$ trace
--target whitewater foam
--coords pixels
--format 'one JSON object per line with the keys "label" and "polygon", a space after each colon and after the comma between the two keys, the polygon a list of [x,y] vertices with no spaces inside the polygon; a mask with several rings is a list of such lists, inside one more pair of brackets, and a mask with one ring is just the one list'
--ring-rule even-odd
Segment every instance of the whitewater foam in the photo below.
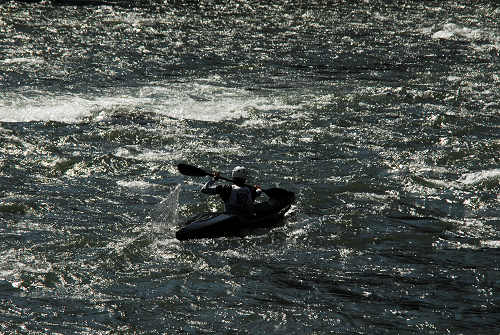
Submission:
{"label": "whitewater foam", "polygon": [[479,172],[469,173],[463,174],[459,180],[460,183],[467,185],[471,185],[480,183],[487,180],[493,180],[497,179],[500,180],[500,169],[491,169],[493,170],[477,171]]}
{"label": "whitewater foam", "polygon": [[91,119],[95,122],[105,121],[113,110],[120,108],[131,110],[139,108],[157,114],[162,118],[167,117],[177,120],[192,120],[212,122],[227,120],[247,119],[252,111],[267,111],[287,108],[273,98],[257,96],[245,90],[221,87],[213,85],[194,83],[184,83],[165,86],[161,85],[137,88],[125,88],[118,92],[104,92],[104,95],[85,95],[61,94],[28,90],[18,93],[8,93],[0,94],[0,122],[56,121],[57,122],[76,123]]}
{"label": "whitewater foam", "polygon": [[145,149],[138,146],[129,145],[131,146],[122,147],[118,148],[114,153],[115,157],[128,158],[145,161],[158,162],[165,161],[171,159],[180,159],[181,157],[179,153],[158,151],[158,150]]}
{"label": "whitewater foam", "polygon": [[432,38],[439,39],[449,39],[455,37],[460,37],[473,40],[481,38],[483,32],[479,29],[473,29],[465,27],[458,26],[457,24],[451,23],[443,25],[442,29],[432,34]]}
{"label": "whitewater foam", "polygon": [[[132,97],[123,96],[95,97],[89,96],[65,95],[54,95],[47,92],[36,92],[39,94],[28,96],[21,94],[10,94],[10,96],[3,97],[0,101],[0,122],[20,122],[43,121],[53,121],[71,123],[81,122],[87,117],[106,109],[116,108],[122,106],[136,106],[145,102],[144,100]],[[103,120],[102,114],[97,120]]]}
{"label": "whitewater foam", "polygon": [[227,88],[223,88],[216,86],[195,83],[172,88],[157,88],[152,90],[150,94],[171,96],[171,98],[163,102],[163,108],[156,110],[161,114],[179,120],[193,120],[211,122],[219,122],[225,120],[245,119],[249,117],[249,113],[254,110],[268,110],[277,108],[276,103],[266,98],[256,96],[244,90]]}
{"label": "whitewater foam", "polygon": [[17,58],[12,58],[0,60],[0,64],[16,64],[20,63],[39,64],[44,63],[44,59],[36,57],[15,57]]}
{"label": "whitewater foam", "polygon": [[127,188],[134,190],[145,191],[154,187],[155,187],[155,185],[144,181],[136,180],[132,181],[120,180],[116,184],[122,187]]}
{"label": "whitewater foam", "polygon": [[[434,39],[451,39],[456,38],[468,40],[474,42],[482,42],[481,45],[472,45],[473,48],[478,51],[486,51],[492,49],[500,49],[500,38],[496,32],[489,31],[485,29],[464,27],[453,23],[448,23],[444,24],[440,30],[434,32],[431,36]],[[484,43],[484,41],[488,41],[490,43]]]}

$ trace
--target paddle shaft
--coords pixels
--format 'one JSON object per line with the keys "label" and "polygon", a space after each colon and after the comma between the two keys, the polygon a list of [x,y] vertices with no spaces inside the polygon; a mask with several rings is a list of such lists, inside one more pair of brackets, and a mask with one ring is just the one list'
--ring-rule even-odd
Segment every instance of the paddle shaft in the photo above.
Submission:
{"label": "paddle shaft", "polygon": [[[198,167],[192,165],[186,164],[178,164],[178,169],[180,173],[185,175],[192,176],[199,176],[197,177],[209,176],[227,181],[236,184],[236,182],[232,179],[221,176],[216,173],[214,173],[208,172]],[[253,186],[246,184],[244,184],[244,186],[253,187]]]}
{"label": "paddle shaft", "polygon": [[[209,176],[227,181],[232,183],[236,182],[232,179],[228,178],[208,172],[195,166],[187,164],[180,163],[177,167],[180,173],[185,175],[201,177],[205,176]],[[273,188],[269,189],[260,189],[270,197],[286,197],[294,194],[283,189],[277,188]],[[256,186],[245,184],[243,185],[252,188]]]}

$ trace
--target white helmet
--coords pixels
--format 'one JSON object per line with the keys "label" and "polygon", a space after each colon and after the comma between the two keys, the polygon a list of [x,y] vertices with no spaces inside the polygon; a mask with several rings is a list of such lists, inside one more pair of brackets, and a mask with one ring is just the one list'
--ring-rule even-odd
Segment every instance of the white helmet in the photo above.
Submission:
{"label": "white helmet", "polygon": [[240,166],[238,166],[234,168],[232,172],[232,178],[235,179],[244,179],[246,180],[248,175],[247,172],[247,171],[244,167]]}

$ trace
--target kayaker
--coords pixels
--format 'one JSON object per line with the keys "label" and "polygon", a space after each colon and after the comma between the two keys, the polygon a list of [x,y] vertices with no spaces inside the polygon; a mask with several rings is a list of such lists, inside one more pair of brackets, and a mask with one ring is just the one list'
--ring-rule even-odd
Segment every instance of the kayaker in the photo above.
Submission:
{"label": "kayaker", "polygon": [[261,195],[262,191],[259,187],[253,187],[245,184],[248,176],[247,169],[241,166],[238,166],[233,169],[232,173],[233,185],[214,185],[219,178],[219,173],[215,173],[215,176],[206,183],[201,190],[202,193],[212,195],[219,195],[223,201],[225,206],[225,213],[241,215],[254,215],[253,204],[256,198]]}

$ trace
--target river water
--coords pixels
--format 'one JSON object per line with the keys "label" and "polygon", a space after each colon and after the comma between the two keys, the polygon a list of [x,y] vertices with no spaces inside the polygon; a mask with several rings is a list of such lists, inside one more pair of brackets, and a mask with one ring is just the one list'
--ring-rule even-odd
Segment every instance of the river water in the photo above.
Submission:
{"label": "river water", "polygon": [[[500,325],[500,10],[496,1],[275,1],[269,4],[257,1],[93,1],[92,6],[80,1],[2,1],[0,11],[0,333],[146,334],[203,333],[260,334],[498,334]],[[198,192],[206,179],[181,176],[175,168],[180,161],[227,175],[236,164],[251,168],[253,182],[265,187],[281,187],[295,192],[298,197],[283,226],[243,237],[179,242],[174,237],[182,219],[203,211],[221,209],[221,202]]]}

